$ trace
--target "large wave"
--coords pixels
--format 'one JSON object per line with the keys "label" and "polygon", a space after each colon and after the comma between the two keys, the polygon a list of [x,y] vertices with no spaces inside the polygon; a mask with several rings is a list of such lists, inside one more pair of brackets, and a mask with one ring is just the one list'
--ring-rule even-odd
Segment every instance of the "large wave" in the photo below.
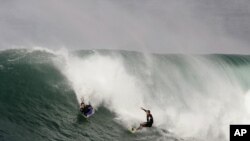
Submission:
{"label": "large wave", "polygon": [[[60,139],[67,140],[71,139],[78,140],[84,139],[131,140],[153,140],[177,140],[181,138],[185,140],[217,140],[221,141],[228,140],[229,124],[249,123],[250,105],[250,78],[248,74],[250,67],[250,57],[237,55],[201,55],[147,54],[125,51],[103,50],[69,52],[65,50],[55,52],[41,49],[31,50],[23,50],[19,49],[0,52],[0,105],[1,110],[0,121],[0,139],[14,140],[18,138],[24,140],[30,139],[38,135],[37,139],[42,140],[49,136],[52,140]],[[140,122],[146,121],[145,114],[139,107],[150,109],[154,117],[154,129],[145,129],[136,136],[126,133],[127,129],[133,126],[138,126]],[[97,109],[96,115],[87,122],[82,122],[78,109],[78,104],[82,97]],[[33,136],[24,138],[20,135],[29,133]],[[170,132],[166,134],[161,134],[161,130]],[[17,132],[10,137],[11,132]],[[172,139],[168,137],[171,132]],[[152,130],[157,131],[152,134]]]}
{"label": "large wave", "polygon": [[64,54],[65,62],[62,63],[60,69],[71,83],[77,95],[78,99],[83,96],[96,107],[102,105],[116,114],[116,118],[120,123],[126,127],[130,127],[136,125],[145,120],[145,116],[143,112],[139,110],[140,106],[150,109],[154,115],[155,121],[154,126],[158,128],[162,128],[170,131],[181,137],[194,137],[199,139],[214,140],[219,140],[228,139],[228,132],[229,124],[238,123],[249,123],[248,104],[245,97],[249,97],[247,92],[250,78],[247,74],[249,67],[249,56],[206,55],[202,56],[196,55],[166,55],[144,54],[134,52],[118,51],[90,51],[87,57],[78,52],[78,55],[74,55]]}

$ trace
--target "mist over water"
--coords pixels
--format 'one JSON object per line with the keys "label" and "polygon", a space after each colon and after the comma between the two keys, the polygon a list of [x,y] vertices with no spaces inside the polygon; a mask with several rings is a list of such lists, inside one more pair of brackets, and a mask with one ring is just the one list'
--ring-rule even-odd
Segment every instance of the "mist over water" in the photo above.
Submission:
{"label": "mist over water", "polygon": [[[220,56],[178,55],[164,55],[144,54],[132,52],[102,51],[91,51],[86,55],[75,55],[63,53],[64,61],[59,67],[62,72],[70,82],[79,101],[82,96],[96,108],[102,105],[115,114],[115,121],[127,128],[134,126],[138,126],[140,122],[145,121],[145,113],[138,108],[143,107],[151,110],[155,120],[154,127],[167,130],[172,132],[178,137],[199,139],[206,140],[228,140],[228,132],[229,124],[249,123],[249,105],[245,98],[249,96],[247,89],[250,84],[245,81],[250,79],[248,75],[242,73],[240,78],[237,76],[238,71],[246,70],[250,69],[248,65],[237,66],[237,63],[233,64],[224,60]],[[245,86],[242,85],[243,81]]]}
{"label": "mist over water", "polygon": [[25,3],[18,0],[4,0],[0,6],[0,40],[0,49],[18,48],[22,47],[26,48],[36,46],[42,46],[52,49],[58,49],[62,47],[66,47],[70,50],[80,49],[104,49],[133,50],[143,52],[170,53],[191,53],[206,54],[210,53],[237,54],[250,54],[249,46],[250,32],[249,24],[250,4],[249,0],[191,0],[180,0],[176,1],[172,0],[130,0],[124,1],[118,0],[70,0],[47,0],[39,1],[27,0]]}

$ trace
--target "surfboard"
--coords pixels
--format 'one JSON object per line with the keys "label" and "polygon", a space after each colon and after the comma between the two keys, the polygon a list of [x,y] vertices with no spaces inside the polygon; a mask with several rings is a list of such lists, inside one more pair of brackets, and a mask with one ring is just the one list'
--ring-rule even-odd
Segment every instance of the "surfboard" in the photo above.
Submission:
{"label": "surfboard", "polygon": [[135,133],[137,131],[135,127],[133,127],[128,130],[132,133]]}

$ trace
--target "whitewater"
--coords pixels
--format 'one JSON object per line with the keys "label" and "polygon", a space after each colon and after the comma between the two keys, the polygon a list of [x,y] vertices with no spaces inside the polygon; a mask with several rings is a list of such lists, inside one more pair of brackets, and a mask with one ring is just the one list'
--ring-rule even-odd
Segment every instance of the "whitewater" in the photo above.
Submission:
{"label": "whitewater", "polygon": [[[250,124],[250,113],[250,55],[225,55],[221,54],[201,55],[166,54],[155,54],[116,50],[91,50],[69,51],[65,49],[54,51],[46,49],[13,49],[0,51],[0,140],[107,140],[162,140],[171,141],[175,140],[192,141],[224,141],[229,140],[229,124]],[[133,126],[137,126],[146,120],[145,114],[139,107],[150,109],[154,117],[153,128],[145,129],[133,135],[127,130]],[[79,104],[82,97],[96,109],[96,114],[87,120],[82,117],[79,112]]]}

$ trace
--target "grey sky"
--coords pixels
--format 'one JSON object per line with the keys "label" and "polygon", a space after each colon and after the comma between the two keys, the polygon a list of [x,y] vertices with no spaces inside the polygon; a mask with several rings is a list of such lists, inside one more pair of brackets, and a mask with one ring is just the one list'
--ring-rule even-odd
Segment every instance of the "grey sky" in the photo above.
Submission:
{"label": "grey sky", "polygon": [[105,48],[112,49],[135,50],[139,51],[165,53],[231,53],[250,54],[250,0],[21,0],[0,0],[0,48],[23,47],[27,47],[40,46],[55,49],[63,47],[70,49],[101,49]]}

